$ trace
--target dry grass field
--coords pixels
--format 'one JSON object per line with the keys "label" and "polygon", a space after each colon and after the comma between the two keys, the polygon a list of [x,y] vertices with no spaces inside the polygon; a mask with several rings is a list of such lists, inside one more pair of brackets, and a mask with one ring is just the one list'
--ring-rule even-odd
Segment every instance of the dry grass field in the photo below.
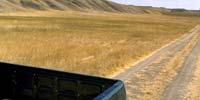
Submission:
{"label": "dry grass field", "polygon": [[22,64],[37,66],[42,66],[49,68],[73,72],[77,72],[86,74],[102,76],[107,76],[112,75],[119,70],[131,65],[134,62],[165,45],[185,34],[196,25],[195,21],[191,18],[170,16],[154,15],[149,15],[109,14],[77,14],[69,13],[71,14],[56,15],[56,14],[36,16],[14,16],[0,15],[0,61]]}

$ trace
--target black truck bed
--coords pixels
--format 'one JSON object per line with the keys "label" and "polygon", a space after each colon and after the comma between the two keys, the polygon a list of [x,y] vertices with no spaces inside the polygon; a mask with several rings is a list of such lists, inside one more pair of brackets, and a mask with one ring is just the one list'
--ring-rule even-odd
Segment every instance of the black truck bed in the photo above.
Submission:
{"label": "black truck bed", "polygon": [[0,63],[0,76],[1,80],[0,85],[0,100],[126,100],[126,95],[124,85],[122,81],[103,78],[90,76],[71,73],[52,70],[33,67],[4,63]]}

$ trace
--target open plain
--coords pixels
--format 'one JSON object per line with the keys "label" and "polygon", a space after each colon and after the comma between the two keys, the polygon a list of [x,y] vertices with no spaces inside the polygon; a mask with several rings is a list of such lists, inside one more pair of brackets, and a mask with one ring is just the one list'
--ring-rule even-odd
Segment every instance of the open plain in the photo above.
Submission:
{"label": "open plain", "polygon": [[22,64],[38,66],[43,66],[54,69],[83,73],[92,75],[107,76],[113,76],[117,72],[126,67],[131,65],[136,61],[144,57],[152,52],[184,35],[192,28],[196,25],[195,21],[189,18],[158,15],[141,15],[119,14],[106,13],[104,14],[80,14],[66,13],[65,16],[50,14],[47,16],[41,14],[42,17],[38,16],[24,16],[4,15],[0,16],[0,35],[1,33],[0,42],[0,57],[1,61]]}
{"label": "open plain", "polygon": [[0,61],[4,62],[35,66],[65,71],[105,77],[119,79],[124,81],[126,87],[128,99],[131,100],[200,100],[199,91],[200,93],[200,50],[200,24],[199,11],[186,10],[182,9],[177,9],[157,8],[149,6],[140,7],[140,6],[125,5],[105,0],[0,0]]}

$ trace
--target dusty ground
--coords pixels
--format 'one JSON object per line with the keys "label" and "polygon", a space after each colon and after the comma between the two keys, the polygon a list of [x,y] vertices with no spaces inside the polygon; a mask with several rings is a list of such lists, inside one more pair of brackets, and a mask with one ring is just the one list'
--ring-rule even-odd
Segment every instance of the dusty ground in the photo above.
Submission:
{"label": "dusty ground", "polygon": [[200,94],[199,96],[200,90],[200,54],[199,56],[197,64],[196,62],[196,67],[194,73],[194,74],[191,79],[193,81],[190,81],[189,85],[188,85],[186,90],[186,94],[184,98],[184,99],[189,100],[200,100]]}
{"label": "dusty ground", "polygon": [[[144,60],[138,63],[134,66],[128,69],[117,76],[114,78],[124,79],[127,90],[127,93],[129,100],[182,100],[183,95],[185,95],[184,90],[189,81],[187,79],[193,74],[192,71],[196,67],[190,63],[194,63],[197,58],[195,55],[198,51],[199,47],[199,32],[200,28],[199,26],[194,29],[193,29],[191,33],[174,42],[159,50]],[[180,86],[179,85],[180,83],[185,84]]]}
{"label": "dusty ground", "polygon": [[178,75],[175,77],[174,78],[170,84],[167,88],[164,93],[164,97],[162,97],[166,100],[184,100],[185,94],[188,91],[185,91],[188,85],[188,84],[191,80],[191,78],[194,73],[197,61],[198,56],[200,53],[200,41],[199,39],[197,43],[192,50],[186,58],[183,64],[179,70],[178,68]]}

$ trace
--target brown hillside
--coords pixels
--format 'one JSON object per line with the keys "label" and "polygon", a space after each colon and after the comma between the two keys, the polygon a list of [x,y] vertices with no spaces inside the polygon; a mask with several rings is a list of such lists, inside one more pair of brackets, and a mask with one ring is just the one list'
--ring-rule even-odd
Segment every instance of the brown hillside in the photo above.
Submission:
{"label": "brown hillside", "polygon": [[14,12],[18,11],[35,10],[39,10],[43,11],[50,10],[59,10],[66,11],[64,10],[82,11],[99,11],[111,12],[115,12],[134,13],[161,13],[163,10],[157,8],[149,7],[140,7],[124,5],[109,1],[105,0],[0,0],[0,12]]}

